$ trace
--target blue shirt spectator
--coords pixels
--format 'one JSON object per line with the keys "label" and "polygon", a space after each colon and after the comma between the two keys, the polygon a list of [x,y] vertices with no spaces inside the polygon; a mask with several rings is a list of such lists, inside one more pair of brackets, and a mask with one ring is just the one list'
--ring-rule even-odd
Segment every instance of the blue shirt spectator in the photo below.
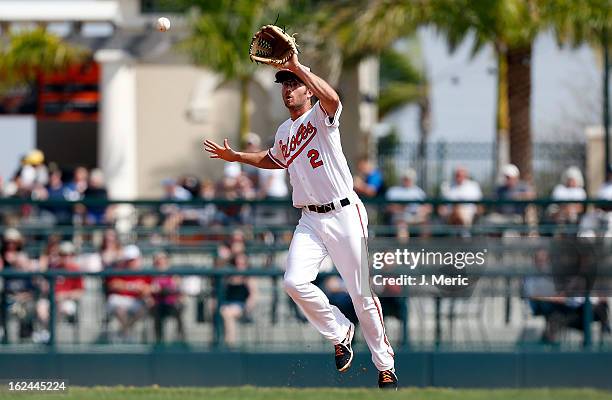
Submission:
{"label": "blue shirt spectator", "polygon": [[[525,182],[519,180],[520,174],[519,168],[512,164],[508,164],[502,167],[501,172],[503,183],[496,188],[496,198],[502,200],[526,200],[533,199],[535,195],[531,187]],[[525,209],[525,205],[509,204],[505,204],[498,207],[498,212],[505,215],[524,214]]]}
{"label": "blue shirt spectator", "polygon": [[382,172],[374,166],[374,164],[366,158],[363,158],[359,160],[357,168],[359,173],[354,178],[354,188],[357,194],[367,197],[374,197],[382,194],[384,186],[384,181]]}

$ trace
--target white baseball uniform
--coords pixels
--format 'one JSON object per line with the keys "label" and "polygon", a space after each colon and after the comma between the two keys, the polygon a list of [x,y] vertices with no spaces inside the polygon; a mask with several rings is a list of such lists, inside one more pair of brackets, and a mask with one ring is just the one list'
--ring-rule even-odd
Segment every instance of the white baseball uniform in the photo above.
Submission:
{"label": "white baseball uniform", "polygon": [[[386,336],[380,303],[377,297],[373,295],[361,271],[361,262],[367,236],[367,216],[365,208],[353,189],[353,179],[342,151],[339,128],[339,119],[342,109],[341,103],[332,119],[328,116],[318,101],[312,108],[294,121],[287,119],[277,130],[273,147],[267,152],[275,163],[288,170],[293,191],[293,206],[304,209],[290,246],[284,281],[285,289],[320,333],[334,344],[340,343],[347,335],[350,323],[338,308],[330,304],[328,299],[320,289],[311,283],[316,278],[321,262],[329,255],[343,279],[350,295],[366,341],[372,354],[372,360],[379,371],[394,368],[393,350]],[[309,205],[323,205],[334,203],[334,209],[323,214],[303,208]],[[351,203],[342,207],[340,201],[347,198]],[[363,293],[361,287],[368,287],[367,292]]]}

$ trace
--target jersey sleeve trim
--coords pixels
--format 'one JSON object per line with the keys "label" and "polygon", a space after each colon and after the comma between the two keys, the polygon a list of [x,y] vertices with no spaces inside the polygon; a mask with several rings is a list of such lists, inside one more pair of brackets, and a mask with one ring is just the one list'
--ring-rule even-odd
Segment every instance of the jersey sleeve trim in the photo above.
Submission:
{"label": "jersey sleeve trim", "polygon": [[286,167],[288,166],[280,161],[281,160],[276,159],[272,153],[271,149],[268,149],[268,152],[267,152],[270,158],[279,166],[284,169],[288,168]]}
{"label": "jersey sleeve trim", "polygon": [[342,103],[340,102],[339,101],[338,106],[335,113],[332,118],[323,107],[320,101],[319,100],[318,104],[320,108],[326,117],[324,118],[324,122],[326,126],[331,127],[338,127],[339,125],[339,121],[340,115],[342,111]]}

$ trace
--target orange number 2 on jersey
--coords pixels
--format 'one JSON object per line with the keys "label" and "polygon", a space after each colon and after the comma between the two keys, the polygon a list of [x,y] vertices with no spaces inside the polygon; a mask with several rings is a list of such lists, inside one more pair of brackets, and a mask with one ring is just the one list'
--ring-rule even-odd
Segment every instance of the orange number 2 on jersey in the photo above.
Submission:
{"label": "orange number 2 on jersey", "polygon": [[310,158],[310,162],[313,169],[315,169],[320,166],[323,165],[323,161],[319,160],[319,154],[318,150],[314,149],[310,149],[307,154],[307,157]]}

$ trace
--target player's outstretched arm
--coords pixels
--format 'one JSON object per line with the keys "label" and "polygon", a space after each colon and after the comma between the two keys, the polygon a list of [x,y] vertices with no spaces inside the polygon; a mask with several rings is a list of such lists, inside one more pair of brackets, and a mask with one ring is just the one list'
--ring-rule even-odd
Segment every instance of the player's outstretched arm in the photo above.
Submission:
{"label": "player's outstretched arm", "polygon": [[252,165],[259,168],[266,169],[280,169],[282,168],[270,158],[267,151],[255,152],[256,153],[238,152],[233,150],[229,144],[228,139],[224,139],[223,147],[220,145],[208,139],[204,141],[204,150],[211,153],[210,158],[217,159],[222,159],[229,162],[239,162]]}
{"label": "player's outstretched arm", "polygon": [[294,53],[290,60],[280,67],[288,69],[297,75],[319,100],[324,109],[330,117],[334,116],[340,103],[339,95],[337,93],[327,82],[310,71],[299,62],[297,54]]}

